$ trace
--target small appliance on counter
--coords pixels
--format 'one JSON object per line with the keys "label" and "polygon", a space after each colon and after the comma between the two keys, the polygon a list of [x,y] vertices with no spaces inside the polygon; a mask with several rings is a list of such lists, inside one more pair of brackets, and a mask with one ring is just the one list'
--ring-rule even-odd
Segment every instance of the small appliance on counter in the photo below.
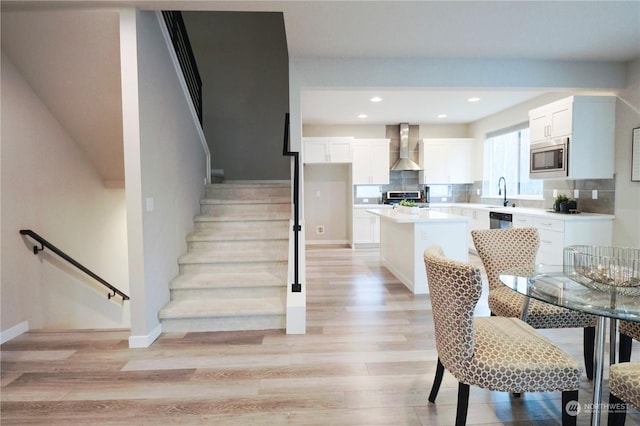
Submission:
{"label": "small appliance on counter", "polygon": [[426,202],[424,196],[423,191],[417,190],[419,191],[388,191],[383,194],[383,204],[397,204],[404,200],[413,201],[417,203],[419,207],[423,208],[428,207],[428,202]]}
{"label": "small appliance on counter", "polygon": [[578,214],[581,212],[577,210],[577,201],[573,200],[570,200],[565,203],[561,203],[560,205],[555,205],[554,203],[554,208],[548,211],[553,213],[566,214]]}

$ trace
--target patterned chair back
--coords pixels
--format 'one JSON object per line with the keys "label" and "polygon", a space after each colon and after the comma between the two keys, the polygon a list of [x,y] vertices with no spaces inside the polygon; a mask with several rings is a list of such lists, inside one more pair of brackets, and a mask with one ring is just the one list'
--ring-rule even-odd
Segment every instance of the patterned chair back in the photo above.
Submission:
{"label": "patterned chair back", "polygon": [[535,268],[537,251],[539,246],[539,236],[536,228],[512,228],[506,229],[475,230],[471,231],[474,244],[486,271],[490,290],[505,285],[500,282],[499,275],[507,269],[518,268],[524,268],[533,272]]}
{"label": "patterned chair back", "polygon": [[435,331],[436,345],[438,356],[444,367],[456,377],[458,372],[463,371],[465,363],[474,355],[473,315],[475,307],[480,297],[482,286],[481,277],[479,269],[471,265],[451,260],[445,258],[440,246],[433,246],[426,249],[424,253],[424,259],[431,302]]}

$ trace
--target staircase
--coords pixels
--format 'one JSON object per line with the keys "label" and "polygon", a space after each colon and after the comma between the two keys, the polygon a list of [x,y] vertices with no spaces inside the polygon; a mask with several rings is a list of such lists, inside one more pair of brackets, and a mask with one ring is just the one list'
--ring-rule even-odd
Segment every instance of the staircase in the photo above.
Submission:
{"label": "staircase", "polygon": [[178,258],[180,274],[170,284],[170,302],[160,311],[159,316],[163,332],[216,331],[272,329],[285,329],[289,222],[291,215],[290,183],[221,183],[206,186],[206,199],[201,200],[201,214],[194,218],[194,231],[187,236],[187,253]]}

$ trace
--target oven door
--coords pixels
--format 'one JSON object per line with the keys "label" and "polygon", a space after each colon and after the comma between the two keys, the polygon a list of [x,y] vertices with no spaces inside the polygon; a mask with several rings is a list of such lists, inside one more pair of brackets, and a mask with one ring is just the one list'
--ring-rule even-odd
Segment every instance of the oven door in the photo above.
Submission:
{"label": "oven door", "polygon": [[530,151],[530,179],[540,178],[568,177],[568,152],[569,138],[564,138],[546,142],[531,144]]}

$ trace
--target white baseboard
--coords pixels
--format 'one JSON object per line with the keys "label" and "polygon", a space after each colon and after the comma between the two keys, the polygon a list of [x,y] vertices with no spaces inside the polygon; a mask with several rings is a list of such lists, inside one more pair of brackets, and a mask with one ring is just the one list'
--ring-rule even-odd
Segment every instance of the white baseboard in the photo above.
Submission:
{"label": "white baseboard", "polygon": [[4,331],[0,332],[0,344],[3,344],[8,341],[28,331],[29,329],[29,325],[28,321],[24,321]]}
{"label": "white baseboard", "polygon": [[147,348],[158,338],[162,331],[162,327],[160,323],[152,332],[147,335],[141,336],[129,336],[129,348]]}

